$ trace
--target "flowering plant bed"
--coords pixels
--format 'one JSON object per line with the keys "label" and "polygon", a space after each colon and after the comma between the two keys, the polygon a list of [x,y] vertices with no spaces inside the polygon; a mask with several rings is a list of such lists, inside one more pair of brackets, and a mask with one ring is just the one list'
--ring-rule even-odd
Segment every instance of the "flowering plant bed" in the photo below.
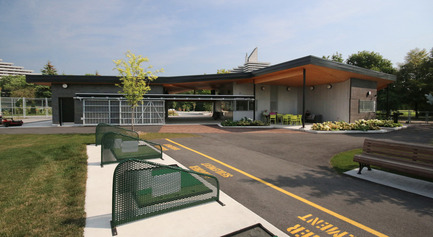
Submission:
{"label": "flowering plant bed", "polygon": [[311,128],[312,130],[325,131],[331,131],[352,130],[358,130],[362,131],[375,130],[380,130],[380,127],[389,127],[393,128],[402,126],[403,125],[399,123],[395,123],[391,120],[379,120],[377,119],[367,120],[362,119],[360,120],[355,121],[355,123],[348,123],[343,121],[333,122],[330,121],[321,123],[314,123],[312,127]]}
{"label": "flowering plant bed", "polygon": [[270,124],[259,120],[252,120],[251,118],[247,118],[245,117],[238,121],[234,121],[226,120],[222,122],[221,123],[222,126],[267,126]]}

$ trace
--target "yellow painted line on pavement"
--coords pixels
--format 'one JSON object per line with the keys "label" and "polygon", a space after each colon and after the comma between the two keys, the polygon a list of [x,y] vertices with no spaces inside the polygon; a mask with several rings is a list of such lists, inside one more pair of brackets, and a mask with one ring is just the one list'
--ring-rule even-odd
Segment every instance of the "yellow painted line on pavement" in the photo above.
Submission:
{"label": "yellow painted line on pavement", "polygon": [[339,214],[319,205],[285,190],[281,188],[263,180],[248,173],[243,171],[223,162],[216,159],[200,152],[173,141],[167,138],[166,140],[186,149],[216,162],[227,167],[244,175],[259,182],[264,184],[278,191],[287,195],[304,203],[324,212],[339,219],[368,232],[374,235],[382,237],[388,237],[388,236],[370,228],[358,222],[352,220]]}

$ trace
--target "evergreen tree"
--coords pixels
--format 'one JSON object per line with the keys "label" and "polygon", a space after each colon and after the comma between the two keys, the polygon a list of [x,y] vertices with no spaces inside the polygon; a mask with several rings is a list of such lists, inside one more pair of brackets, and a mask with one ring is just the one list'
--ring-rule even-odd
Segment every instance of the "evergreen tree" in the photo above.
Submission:
{"label": "evergreen tree", "polygon": [[52,65],[50,61],[47,62],[47,63],[41,71],[43,75],[58,75],[56,68]]}

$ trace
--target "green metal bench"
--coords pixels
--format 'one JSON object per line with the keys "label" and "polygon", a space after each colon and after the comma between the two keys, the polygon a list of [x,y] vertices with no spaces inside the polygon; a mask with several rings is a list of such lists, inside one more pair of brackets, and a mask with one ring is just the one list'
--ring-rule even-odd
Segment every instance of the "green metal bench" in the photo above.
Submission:
{"label": "green metal bench", "polygon": [[117,163],[123,160],[130,159],[162,159],[162,149],[161,145],[148,141],[143,140],[138,138],[114,132],[107,132],[102,136],[101,143],[101,168],[104,164]]}
{"label": "green metal bench", "polygon": [[114,172],[113,181],[112,214],[111,226],[113,235],[117,235],[116,226],[141,219],[160,214],[213,201],[216,201],[223,205],[219,200],[219,183],[216,177],[209,175],[188,170],[182,169],[176,166],[170,166],[158,164],[142,160],[128,160],[119,163]]}
{"label": "green metal bench", "polygon": [[113,132],[123,134],[128,136],[133,137],[139,138],[139,134],[137,132],[119,127],[120,126],[115,126],[103,123],[99,123],[96,128],[95,135],[95,144],[97,145],[101,145],[101,141],[104,134],[108,132]]}

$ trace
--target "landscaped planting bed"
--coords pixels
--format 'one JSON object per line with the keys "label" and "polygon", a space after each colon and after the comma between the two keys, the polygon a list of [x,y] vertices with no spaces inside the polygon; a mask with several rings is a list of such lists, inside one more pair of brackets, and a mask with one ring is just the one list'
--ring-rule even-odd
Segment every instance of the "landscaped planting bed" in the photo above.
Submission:
{"label": "landscaped planting bed", "polygon": [[396,127],[400,127],[403,125],[399,123],[395,123],[391,120],[381,120],[375,119],[369,120],[365,120],[361,119],[363,120],[358,120],[353,123],[348,123],[343,121],[333,122],[330,121],[321,123],[314,123],[312,127],[311,128],[312,130],[325,131],[331,131],[354,130],[359,130],[363,131],[374,130],[380,130],[380,127],[389,127],[393,128]]}

